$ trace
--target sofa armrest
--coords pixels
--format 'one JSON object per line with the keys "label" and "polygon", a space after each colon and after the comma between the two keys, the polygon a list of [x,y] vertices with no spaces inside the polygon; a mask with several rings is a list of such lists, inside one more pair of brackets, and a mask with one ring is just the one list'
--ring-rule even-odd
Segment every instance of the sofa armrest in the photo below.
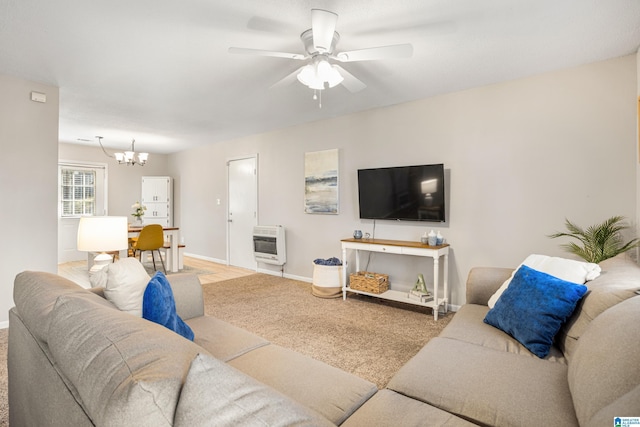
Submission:
{"label": "sofa armrest", "polygon": [[511,275],[514,270],[510,268],[484,267],[475,267],[470,270],[466,285],[466,303],[472,304],[487,305],[490,298]]}
{"label": "sofa armrest", "polygon": [[170,283],[176,304],[176,309],[179,316],[184,320],[202,316],[204,315],[204,303],[202,287],[196,274],[189,273],[179,273],[166,276]]}

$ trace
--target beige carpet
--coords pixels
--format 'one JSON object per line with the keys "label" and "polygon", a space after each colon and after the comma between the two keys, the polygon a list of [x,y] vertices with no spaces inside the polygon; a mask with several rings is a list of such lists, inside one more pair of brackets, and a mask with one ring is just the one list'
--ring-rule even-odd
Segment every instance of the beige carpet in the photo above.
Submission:
{"label": "beige carpet", "polygon": [[380,388],[384,387],[394,373],[422,348],[429,339],[439,334],[454,315],[449,314],[434,322],[431,309],[386,301],[375,298],[352,294],[345,301],[341,298],[325,299],[313,297],[309,283],[260,274],[255,274],[246,277],[203,285],[207,313],[253,332],[276,344],[293,349],[359,376],[377,384]]}
{"label": "beige carpet", "polygon": [[[323,299],[312,296],[309,283],[260,274],[254,274],[245,277],[203,285],[206,313],[222,319],[251,331],[274,343],[296,350],[373,382],[382,388],[396,371],[418,351],[430,338],[439,334],[452,318],[451,313],[435,322],[430,309],[385,301],[358,295],[351,295],[346,299]],[[8,329],[0,329],[0,427],[8,427],[7,366],[7,347]]]}

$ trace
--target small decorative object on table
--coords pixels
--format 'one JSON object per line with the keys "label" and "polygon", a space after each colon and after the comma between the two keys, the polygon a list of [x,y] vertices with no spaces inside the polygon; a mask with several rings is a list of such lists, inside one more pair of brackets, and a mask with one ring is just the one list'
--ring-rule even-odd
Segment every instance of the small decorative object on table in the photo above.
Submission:
{"label": "small decorative object on table", "polygon": [[371,293],[378,294],[385,292],[389,289],[389,282],[388,275],[361,271],[354,274],[350,274],[349,287],[354,290],[358,290]]}
{"label": "small decorative object on table", "polygon": [[142,216],[144,216],[144,212],[147,208],[138,201],[132,205],[132,209],[134,209],[134,213],[131,214],[134,218],[134,226],[142,226]]}
{"label": "small decorative object on table", "polygon": [[431,246],[436,246],[437,242],[437,237],[436,233],[432,230],[431,230],[428,235],[428,245]]}
{"label": "small decorative object on table", "polygon": [[353,237],[356,239],[360,239],[364,236],[363,235],[361,230],[355,230],[353,234]]}
{"label": "small decorative object on table", "polygon": [[418,300],[422,302],[427,302],[433,300],[433,295],[427,290],[425,281],[424,277],[422,273],[418,274],[418,279],[416,283],[412,289],[408,293],[408,298],[414,299]]}

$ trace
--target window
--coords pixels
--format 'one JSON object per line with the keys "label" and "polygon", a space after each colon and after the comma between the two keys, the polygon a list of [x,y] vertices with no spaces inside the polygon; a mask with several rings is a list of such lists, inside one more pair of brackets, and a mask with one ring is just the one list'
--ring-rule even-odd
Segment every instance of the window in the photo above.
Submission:
{"label": "window", "polygon": [[98,211],[97,206],[97,177],[95,168],[90,168],[74,165],[60,165],[60,174],[59,178],[60,188],[60,217],[75,217],[87,215],[96,215]]}

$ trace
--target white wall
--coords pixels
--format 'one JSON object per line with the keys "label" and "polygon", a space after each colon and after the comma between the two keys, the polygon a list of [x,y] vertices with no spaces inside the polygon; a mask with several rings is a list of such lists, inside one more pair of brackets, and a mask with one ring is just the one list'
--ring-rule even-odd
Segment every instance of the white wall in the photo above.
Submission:
{"label": "white wall", "polygon": [[[0,159],[0,198],[2,205],[0,212],[0,222],[3,226],[3,247],[0,259],[0,327],[8,327],[8,311],[13,305],[13,284],[16,274],[24,270],[57,271],[57,209],[57,171],[59,96],[58,88],[0,74],[0,145],[2,152]],[[30,100],[31,91],[46,93],[47,103],[38,103]]]}
{"label": "white wall", "polygon": [[[176,182],[176,218],[189,252],[219,260],[226,260],[226,160],[255,153],[259,155],[259,223],[287,226],[288,261],[285,274],[311,278],[313,258],[340,256],[340,239],[350,237],[354,228],[372,233],[373,222],[358,219],[356,170],[362,168],[443,162],[448,173],[449,223],[437,225],[377,221],[376,238],[415,240],[427,229],[439,229],[451,245],[450,272],[453,305],[464,304],[464,282],[471,266],[515,266],[530,252],[569,257],[559,247],[560,241],[547,238],[548,234],[564,229],[564,218],[587,226],[617,214],[636,219],[636,103],[637,85],[636,54],[575,68],[317,122],[202,147],[169,156],[169,169]],[[303,164],[304,152],[340,148],[340,215],[310,215],[303,212]],[[390,255],[375,255],[368,270],[391,273],[391,284],[412,284],[418,272],[430,273],[429,262]],[[215,198],[224,200],[218,207]]]}

